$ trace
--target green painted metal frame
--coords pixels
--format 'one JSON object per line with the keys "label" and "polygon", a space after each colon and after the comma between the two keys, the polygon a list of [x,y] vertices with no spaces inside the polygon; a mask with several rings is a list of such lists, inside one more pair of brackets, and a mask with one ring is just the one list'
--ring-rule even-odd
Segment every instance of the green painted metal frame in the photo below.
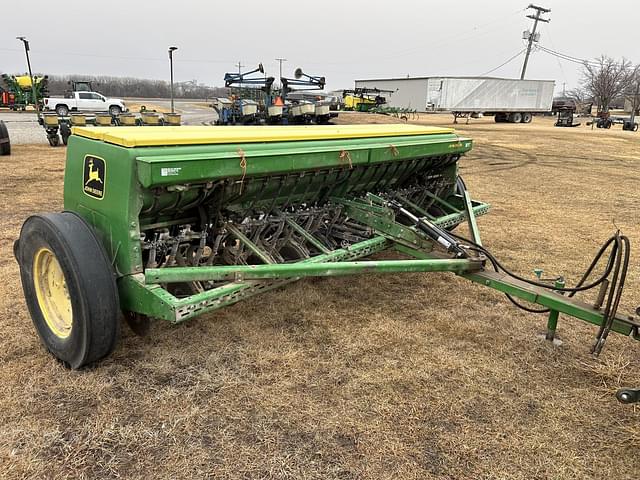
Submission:
{"label": "green painted metal frame", "polygon": [[[154,200],[154,189],[164,188],[184,197],[185,201],[196,198],[197,191],[188,189],[194,184],[223,180],[234,181],[239,185],[246,179],[267,174],[303,173],[323,169],[348,170],[359,165],[373,165],[425,157],[463,154],[472,148],[472,140],[450,133],[441,134],[338,140],[150,147],[128,148],[74,135],[69,138],[64,183],[64,209],[77,213],[94,226],[113,262],[118,277],[144,272],[139,239],[142,226],[147,220],[140,215]],[[88,154],[105,160],[107,173],[104,183],[104,198],[96,199],[84,194],[83,177],[84,159]],[[341,152],[349,152],[349,161],[342,159]],[[292,175],[291,184],[301,183],[299,178]],[[251,197],[252,192],[247,185],[244,196]],[[240,153],[246,160],[244,168]],[[295,194],[290,201],[296,202]]]}
{"label": "green painted metal frame", "polygon": [[[551,341],[554,337],[559,314],[563,313],[598,326],[602,325],[604,321],[603,311],[577,299],[565,296],[560,293],[551,290],[533,286],[502,273],[483,270],[482,271],[461,273],[460,276],[479,284],[510,295],[531,303],[540,305],[550,309],[549,321],[546,325],[553,330],[553,334],[546,337]],[[617,315],[614,321],[611,330],[622,335],[631,336],[636,340],[640,340],[640,321],[630,316]],[[400,252],[413,257],[425,259],[433,258],[433,255],[398,244],[394,247]]]}
{"label": "green painted metal frame", "polygon": [[299,278],[315,276],[336,276],[366,273],[448,272],[461,273],[482,268],[481,263],[465,259],[413,259],[407,260],[356,261],[304,263],[300,262],[290,263],[256,265],[214,266],[164,268],[146,269],[145,274],[145,284],[176,283],[198,281],[233,281],[286,278],[292,277]]}
{"label": "green painted metal frame", "polygon": [[[396,222],[392,211],[383,205],[385,201],[374,195],[369,195],[360,200],[338,200],[353,218],[375,229],[380,235],[347,248],[324,253],[300,262],[277,264],[267,261],[260,265],[161,268],[147,269],[143,275],[127,277],[128,290],[137,292],[128,300],[140,302],[132,309],[148,311],[151,315],[177,323],[205,312],[225,306],[263,291],[275,288],[304,277],[349,275],[362,273],[451,272],[472,281],[532,303],[548,307],[551,311],[548,323],[548,338],[553,339],[559,315],[563,313],[599,326],[605,321],[602,311],[576,299],[567,297],[557,292],[533,286],[504,274],[483,270],[483,263],[475,260],[443,258],[432,252],[431,244],[413,228]],[[159,285],[191,281],[227,281],[231,283],[179,300]],[[489,206],[475,201],[469,210],[445,215],[433,221],[437,224],[445,224],[454,219],[456,223],[471,219],[475,222],[475,212],[484,213]],[[612,331],[640,340],[640,322],[619,315],[612,324]],[[413,258],[409,260],[350,261],[392,248]],[[298,225],[298,231],[318,242]]]}
{"label": "green painted metal frame", "polygon": [[[532,303],[550,308],[552,313],[557,312],[566,314],[598,326],[602,325],[604,318],[602,310],[593,308],[593,306],[574,298],[570,298],[554,291],[532,286],[504,274],[488,271],[464,274],[463,277],[475,282]],[[612,330],[620,334],[633,337],[640,341],[640,322],[630,318],[618,315],[612,324]],[[555,320],[553,328],[557,327],[557,318],[554,313]]]}
{"label": "green painted metal frame", "polygon": [[[331,251],[302,227],[288,218],[286,223],[322,253],[297,263],[273,264],[269,256],[236,229],[231,233],[263,261],[263,265],[249,266],[173,267],[165,269],[144,269],[140,244],[141,227],[147,222],[140,214],[152,199],[152,189],[162,188],[182,194],[189,200],[189,183],[229,179],[242,183],[243,179],[271,172],[300,172],[325,168],[340,168],[436,155],[462,154],[471,148],[471,141],[452,134],[341,141],[311,141],[285,145],[277,143],[259,144],[126,148],[75,136],[70,138],[65,171],[65,209],[77,212],[95,227],[116,270],[122,309],[177,323],[308,276],[342,275],[368,272],[385,273],[420,271],[451,271],[474,282],[551,309],[548,325],[554,332],[560,312],[596,325],[602,325],[603,313],[591,306],[553,291],[535,287],[502,274],[482,270],[477,261],[437,258],[432,251],[432,243],[414,228],[396,222],[393,213],[373,195],[362,199],[345,199],[338,191],[332,201],[341,204],[352,218],[372,228],[376,236],[347,247]],[[475,237],[479,235],[474,217],[487,212],[489,205],[472,201],[466,193],[445,199],[433,198],[447,213],[435,218],[409,202],[404,203],[440,227],[447,228],[468,220]],[[107,160],[104,199],[91,198],[83,193],[83,162],[87,153]],[[195,280],[226,280],[231,282],[185,298],[176,298],[161,284]],[[630,317],[617,316],[611,330],[639,339],[640,322]],[[380,260],[361,262],[355,260],[392,248],[410,256],[414,260]],[[345,165],[336,153],[345,148],[349,150],[349,165]],[[239,160],[239,150],[250,159],[244,167]],[[175,219],[159,220],[156,225],[171,224]]]}
{"label": "green painted metal frame", "polygon": [[[430,252],[433,247],[416,229],[396,222],[393,211],[384,205],[384,199],[370,194],[361,200],[332,199],[342,204],[353,218],[375,229],[380,235],[345,248],[329,251],[320,243],[325,253],[294,263],[276,264],[252,242],[233,227],[229,230],[264,262],[260,265],[178,267],[146,269],[143,275],[128,276],[122,279],[127,288],[121,288],[121,301],[123,308],[177,323],[205,312],[220,308],[263,291],[309,276],[331,276],[364,273],[431,272],[435,271],[461,273],[480,270],[480,262],[464,259],[452,259],[427,257],[413,260],[351,261],[403,244]],[[175,297],[160,285],[193,281],[228,281],[232,283],[181,299]],[[462,223],[468,214],[460,211],[435,219],[434,223],[443,225]],[[476,201],[473,210],[479,214],[486,212],[490,206]],[[297,224],[297,232],[303,234],[311,243],[319,241]]]}
{"label": "green painted metal frame", "polygon": [[[206,312],[226,306],[259,293],[267,291],[297,280],[297,276],[268,281],[237,281],[181,299],[175,297],[159,284],[147,285],[144,274],[135,274],[121,278],[120,299],[123,309],[141,313],[156,318],[167,320],[173,323],[178,323]],[[359,259],[389,249],[394,243],[381,236],[377,236],[349,247],[339,249],[307,259],[292,265],[307,265],[315,263],[338,262]],[[171,269],[184,271],[184,267],[176,267]]]}

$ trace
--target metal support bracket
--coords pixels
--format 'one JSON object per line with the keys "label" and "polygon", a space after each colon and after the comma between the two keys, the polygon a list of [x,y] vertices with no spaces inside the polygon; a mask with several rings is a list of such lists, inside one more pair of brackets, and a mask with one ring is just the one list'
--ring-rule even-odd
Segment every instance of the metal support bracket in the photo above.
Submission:
{"label": "metal support bracket", "polygon": [[478,245],[482,246],[482,243],[479,230],[473,208],[471,199],[466,187],[462,189],[462,194],[467,221],[472,238],[473,241]]}
{"label": "metal support bracket", "polygon": [[[560,312],[552,308],[549,313],[547,325],[547,331],[545,337],[546,340],[551,341],[555,340],[555,334],[557,326],[559,316]],[[564,279],[560,278],[555,281],[555,288],[557,289],[564,288],[565,284]],[[557,293],[561,294],[560,292]]]}
{"label": "metal support bracket", "polygon": [[253,253],[259,258],[266,264],[272,264],[276,263],[267,253],[262,250],[239,230],[235,226],[231,224],[227,224],[226,229],[235,237],[241,242]]}

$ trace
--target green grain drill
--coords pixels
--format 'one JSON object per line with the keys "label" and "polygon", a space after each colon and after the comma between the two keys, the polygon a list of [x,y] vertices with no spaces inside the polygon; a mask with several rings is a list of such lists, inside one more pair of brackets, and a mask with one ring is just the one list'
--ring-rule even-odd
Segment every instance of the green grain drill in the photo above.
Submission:
{"label": "green grain drill", "polygon": [[[549,314],[547,338],[553,339],[559,312],[569,314],[599,326],[597,351],[610,331],[637,337],[639,324],[633,317],[616,315],[616,283],[613,278],[616,256],[610,263],[608,281],[584,279],[578,288],[599,286],[600,305],[588,305],[573,298],[574,289],[559,281],[529,280],[511,275],[482,245],[475,218],[489,210],[488,204],[471,200],[458,173],[458,159],[472,148],[472,141],[447,129],[400,125],[345,126],[247,127],[126,127],[76,128],[69,140],[65,172],[64,212],[29,216],[15,245],[26,301],[38,332],[49,352],[74,369],[103,358],[114,349],[122,313],[136,332],[144,330],[151,318],[178,323],[305,277],[376,273],[448,271],[543,307]],[[620,256],[625,250],[624,237],[618,234],[602,249]],[[472,240],[456,236],[451,230],[463,222],[468,224]],[[391,250],[402,253],[389,259],[366,260],[370,255]]]}

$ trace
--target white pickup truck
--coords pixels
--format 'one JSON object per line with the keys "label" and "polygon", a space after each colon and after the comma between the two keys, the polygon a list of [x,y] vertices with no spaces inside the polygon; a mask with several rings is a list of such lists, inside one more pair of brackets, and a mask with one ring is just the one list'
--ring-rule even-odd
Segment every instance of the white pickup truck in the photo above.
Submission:
{"label": "white pickup truck", "polygon": [[44,110],[53,110],[60,116],[66,116],[72,111],[87,112],[108,112],[112,115],[116,115],[128,111],[122,99],[108,98],[97,92],[77,91],[72,93],[67,97],[50,97],[44,99]]}

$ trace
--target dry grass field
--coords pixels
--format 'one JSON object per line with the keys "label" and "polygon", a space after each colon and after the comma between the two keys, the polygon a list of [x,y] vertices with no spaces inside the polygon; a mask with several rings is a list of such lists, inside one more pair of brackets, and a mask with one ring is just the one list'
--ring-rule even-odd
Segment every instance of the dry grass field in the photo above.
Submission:
{"label": "dry grass field", "polygon": [[[15,146],[13,156],[0,158],[0,478],[41,478],[421,479],[539,479],[636,478],[640,467],[640,408],[618,404],[613,395],[618,386],[640,386],[640,343],[612,334],[599,359],[588,355],[595,328],[561,315],[558,333],[564,344],[558,347],[538,339],[547,319],[515,309],[502,295],[449,274],[420,274],[309,279],[175,327],[156,322],[147,337],[136,337],[125,325],[115,354],[95,367],[81,371],[67,371],[42,349],[24,304],[12,246],[23,220],[31,213],[61,209],[64,149],[41,146]],[[494,124],[492,119],[476,120],[458,129],[475,140],[475,149],[461,161],[461,171],[473,196],[493,204],[492,212],[479,220],[485,244],[512,269],[528,275],[538,266],[548,274],[564,274],[574,284],[603,241],[619,227],[630,237],[635,248],[622,311],[632,311],[640,302],[640,135],[618,130],[554,129],[550,119],[536,118],[531,125]],[[394,121],[385,116],[343,115],[341,121]],[[418,123],[450,123],[450,116],[422,116]]]}

